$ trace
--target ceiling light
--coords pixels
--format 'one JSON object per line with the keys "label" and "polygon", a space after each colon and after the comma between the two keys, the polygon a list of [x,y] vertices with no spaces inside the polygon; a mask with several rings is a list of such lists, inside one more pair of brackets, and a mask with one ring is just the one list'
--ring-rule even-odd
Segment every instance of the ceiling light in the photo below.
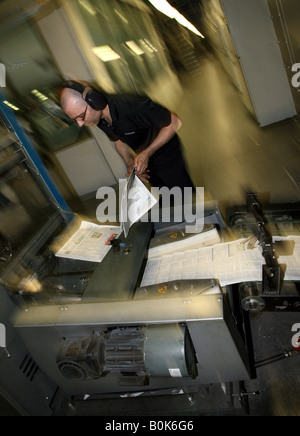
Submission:
{"label": "ceiling light", "polygon": [[97,13],[94,9],[93,7],[88,0],[79,0],[79,2],[83,8],[84,7],[91,15],[95,16]]}
{"label": "ceiling light", "polygon": [[205,38],[204,35],[199,32],[194,25],[190,23],[187,19],[174,8],[165,0],[149,0],[150,3],[158,10],[169,17],[169,18],[174,19],[179,23],[193,32],[202,38]]}
{"label": "ceiling light", "polygon": [[151,53],[152,53],[155,51],[147,44],[146,43],[143,39],[140,39],[140,43],[144,48],[147,51]]}
{"label": "ceiling light", "polygon": [[119,16],[121,20],[127,24],[129,24],[128,20],[119,12],[118,11],[117,9],[114,9],[114,12]]}
{"label": "ceiling light", "polygon": [[3,103],[12,109],[16,111],[19,111],[20,109],[11,103],[6,100],[4,100]]}
{"label": "ceiling light", "polygon": [[43,101],[47,101],[48,99],[48,97],[47,97],[43,94],[38,91],[38,90],[35,89],[31,91],[32,94],[36,96],[39,100]]}
{"label": "ceiling light", "polygon": [[145,53],[140,47],[140,46],[133,41],[127,41],[126,44],[135,54],[140,56],[141,55]]}
{"label": "ceiling light", "polygon": [[151,53],[159,51],[146,39],[140,39],[139,41],[142,46],[143,46],[145,50],[149,51]]}
{"label": "ceiling light", "polygon": [[115,60],[120,59],[120,56],[113,50],[112,50],[110,46],[106,45],[105,46],[101,46],[92,48],[93,53],[100,58],[103,62],[107,62]]}

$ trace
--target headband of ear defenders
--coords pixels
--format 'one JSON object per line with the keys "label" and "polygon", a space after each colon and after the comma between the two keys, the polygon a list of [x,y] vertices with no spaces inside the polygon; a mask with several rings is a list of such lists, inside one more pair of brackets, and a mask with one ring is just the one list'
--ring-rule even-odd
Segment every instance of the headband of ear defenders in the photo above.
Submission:
{"label": "headband of ear defenders", "polygon": [[72,89],[80,93],[84,101],[86,101],[91,108],[97,111],[100,111],[104,109],[107,105],[107,99],[102,93],[95,89],[91,87],[87,87],[78,82],[74,81],[67,81],[63,83],[62,88],[67,88]]}

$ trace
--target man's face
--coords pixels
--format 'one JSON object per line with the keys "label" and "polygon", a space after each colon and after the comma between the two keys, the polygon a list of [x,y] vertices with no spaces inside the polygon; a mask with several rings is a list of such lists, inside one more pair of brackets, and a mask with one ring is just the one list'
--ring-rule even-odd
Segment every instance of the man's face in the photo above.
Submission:
{"label": "man's face", "polygon": [[83,100],[73,99],[69,97],[67,105],[64,111],[67,115],[77,123],[79,127],[87,126],[88,127],[93,127],[98,125],[102,115],[102,111],[97,111],[93,109]]}

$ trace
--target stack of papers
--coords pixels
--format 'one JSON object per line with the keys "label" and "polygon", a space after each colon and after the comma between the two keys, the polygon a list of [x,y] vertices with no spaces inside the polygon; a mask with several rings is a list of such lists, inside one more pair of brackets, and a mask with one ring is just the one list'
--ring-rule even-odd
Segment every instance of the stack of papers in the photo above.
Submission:
{"label": "stack of papers", "polygon": [[[147,264],[141,286],[143,287],[176,280],[207,279],[214,279],[218,280],[221,286],[244,282],[245,281],[262,281],[262,267],[265,262],[262,253],[261,247],[257,245],[253,248],[252,244],[249,246],[249,239],[240,239],[235,241],[213,245],[213,246],[179,252],[173,254],[149,259]],[[278,262],[287,266],[285,276],[285,280],[290,280],[295,281],[300,280],[300,236],[290,236],[286,238],[274,238],[274,243],[277,240],[288,240],[296,242],[293,256],[285,256],[279,257]]]}
{"label": "stack of papers", "polygon": [[[182,252],[186,250],[198,249],[198,248],[206,246],[211,246],[217,243],[221,242],[220,236],[216,228],[211,229],[198,234],[184,234],[184,237],[180,238],[179,232],[172,232],[169,237],[168,243],[164,243],[166,239],[157,237],[158,241],[156,246],[150,246],[148,254],[148,259],[153,258],[174,254],[177,252]],[[161,244],[158,243],[161,239]],[[155,240],[154,238],[153,242],[154,244]],[[171,240],[173,242],[169,242]]]}

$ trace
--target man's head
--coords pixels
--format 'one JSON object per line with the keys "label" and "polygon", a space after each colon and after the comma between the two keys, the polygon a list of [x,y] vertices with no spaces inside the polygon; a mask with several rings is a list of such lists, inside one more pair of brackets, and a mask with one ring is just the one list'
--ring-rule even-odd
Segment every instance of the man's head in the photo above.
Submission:
{"label": "man's head", "polygon": [[100,92],[89,86],[85,86],[78,82],[69,81],[63,84],[60,99],[62,110],[71,118],[77,122],[80,127],[86,126],[90,127],[97,126],[102,116],[102,112],[107,105],[106,99]]}

